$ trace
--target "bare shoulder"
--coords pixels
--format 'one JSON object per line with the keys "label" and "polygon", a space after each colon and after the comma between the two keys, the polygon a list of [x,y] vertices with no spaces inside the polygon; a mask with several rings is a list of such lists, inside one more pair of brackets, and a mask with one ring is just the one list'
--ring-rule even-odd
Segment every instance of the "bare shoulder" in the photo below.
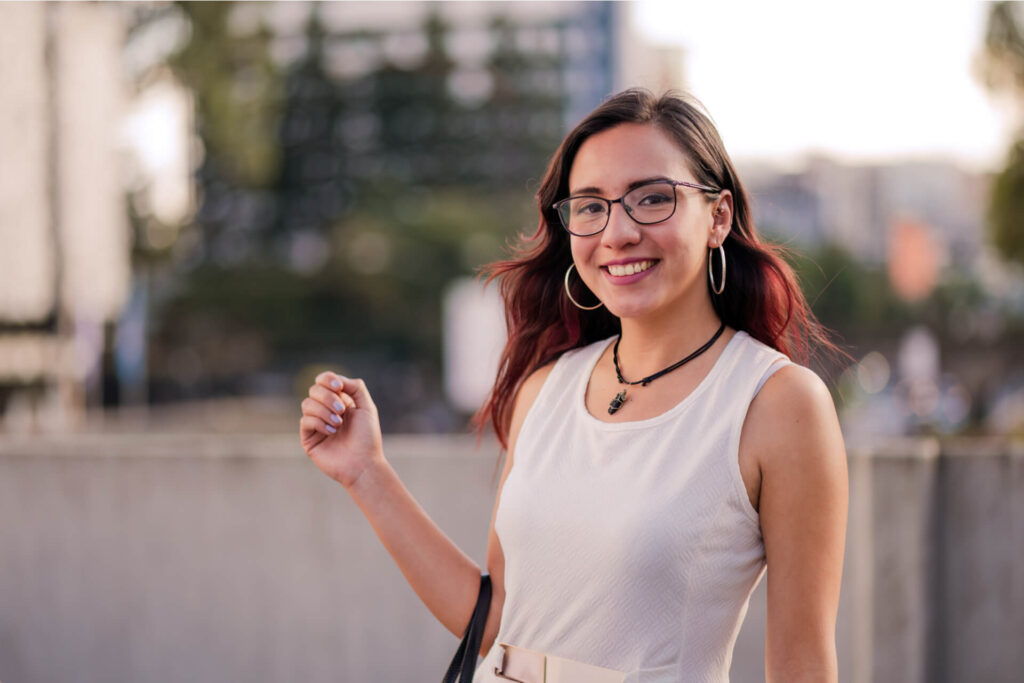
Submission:
{"label": "bare shoulder", "polygon": [[840,427],[832,398],[826,385],[817,374],[808,368],[795,364],[790,364],[774,373],[766,382],[749,407],[743,430],[743,441],[754,447],[755,456],[763,470],[780,459],[791,460],[795,458],[845,456]]}
{"label": "bare shoulder", "polygon": [[530,373],[522,383],[518,392],[516,400],[516,408],[523,406],[528,410],[536,398],[547,378],[553,369],[556,361],[551,361]]}
{"label": "bare shoulder", "polygon": [[807,411],[823,411],[834,414],[835,408],[827,386],[815,372],[806,367],[793,363],[787,365],[776,372],[767,380],[751,405],[751,410],[755,409],[765,411],[775,417],[781,417],[787,413],[803,414]]}
{"label": "bare shoulder", "polygon": [[509,456],[514,450],[514,444],[524,421],[545,382],[555,365],[555,361],[551,361],[530,373],[520,385],[515,398],[509,433]]}

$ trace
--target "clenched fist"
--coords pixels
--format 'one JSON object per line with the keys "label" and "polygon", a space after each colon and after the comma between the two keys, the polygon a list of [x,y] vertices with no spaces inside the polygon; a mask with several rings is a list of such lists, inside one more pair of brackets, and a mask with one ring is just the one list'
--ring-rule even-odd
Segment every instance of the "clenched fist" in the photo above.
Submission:
{"label": "clenched fist", "polygon": [[362,380],[346,378],[331,372],[325,372],[318,375],[301,405],[300,436],[303,449],[323,472],[343,485],[346,489],[350,488],[369,467],[383,461],[382,438],[377,410]]}

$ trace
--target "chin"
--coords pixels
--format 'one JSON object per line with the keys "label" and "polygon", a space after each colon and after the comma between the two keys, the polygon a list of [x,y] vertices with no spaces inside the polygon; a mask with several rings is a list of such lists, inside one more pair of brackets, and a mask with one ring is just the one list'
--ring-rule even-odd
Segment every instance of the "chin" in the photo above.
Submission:
{"label": "chin", "polygon": [[658,309],[649,302],[623,301],[613,301],[605,302],[605,307],[616,317],[621,319],[640,318],[648,316]]}

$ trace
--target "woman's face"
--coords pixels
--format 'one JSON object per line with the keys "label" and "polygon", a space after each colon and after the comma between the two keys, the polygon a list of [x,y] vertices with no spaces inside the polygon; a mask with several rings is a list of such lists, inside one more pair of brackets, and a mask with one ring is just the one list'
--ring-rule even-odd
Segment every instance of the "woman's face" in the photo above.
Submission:
{"label": "woman's face", "polygon": [[[708,298],[706,260],[707,249],[723,242],[731,221],[731,198],[726,190],[715,202],[709,202],[706,195],[695,189],[682,186],[676,188],[677,200],[675,214],[661,223],[641,225],[627,215],[621,203],[613,204],[605,231],[588,237],[570,236],[572,256],[581,279],[612,313],[621,318],[644,318],[688,310]],[[697,183],[689,168],[686,156],[674,140],[655,125],[626,123],[593,135],[582,144],[574,160],[569,177],[569,195],[589,194],[614,199],[628,192],[635,183],[654,178]]]}

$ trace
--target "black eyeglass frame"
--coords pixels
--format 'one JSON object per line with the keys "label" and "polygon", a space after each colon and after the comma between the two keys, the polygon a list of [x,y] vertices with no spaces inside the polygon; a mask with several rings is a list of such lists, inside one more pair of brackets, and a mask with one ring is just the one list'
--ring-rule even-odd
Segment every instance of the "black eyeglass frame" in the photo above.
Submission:
{"label": "black eyeglass frame", "polygon": [[[580,237],[587,237],[601,233],[607,227],[610,217],[612,205],[616,203],[622,204],[626,214],[635,222],[642,225],[651,225],[663,222],[671,218],[674,214],[678,206],[677,192],[673,192],[673,206],[671,211],[666,217],[653,221],[642,221],[637,219],[623,202],[624,198],[639,189],[654,184],[670,184],[675,188],[681,186],[699,190],[706,193],[717,194],[723,190],[709,186],[683,181],[678,181],[667,179],[657,179],[643,183],[632,188],[617,199],[609,199],[595,195],[573,195],[552,204],[562,226],[569,234]],[[601,228],[595,231],[581,234],[570,230],[561,212],[560,207],[573,200],[584,199],[597,199],[607,205],[606,219]]]}

